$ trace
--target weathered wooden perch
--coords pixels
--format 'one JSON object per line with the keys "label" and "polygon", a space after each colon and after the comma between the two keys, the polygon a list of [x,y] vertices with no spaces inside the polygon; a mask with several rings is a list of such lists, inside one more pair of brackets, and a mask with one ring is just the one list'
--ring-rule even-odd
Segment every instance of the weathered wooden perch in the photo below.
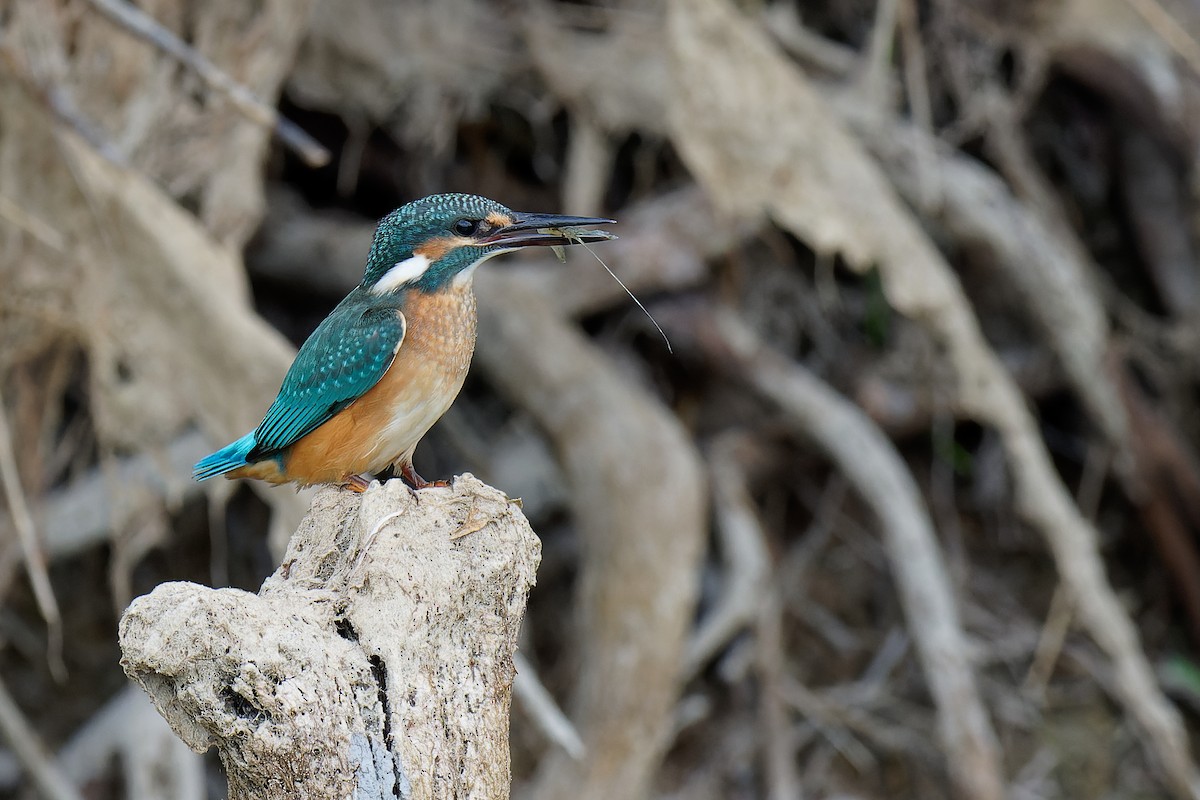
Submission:
{"label": "weathered wooden perch", "polygon": [[120,622],[120,636],[125,672],[143,686],[176,733],[197,752],[218,747],[234,800],[413,798],[508,798],[510,785],[508,737],[510,694],[517,635],[540,557],[540,543],[520,511],[501,493],[466,474],[449,488],[424,490],[416,496],[398,481],[373,486],[362,496],[338,489],[321,490],[290,544],[283,563],[256,595],[233,589],[213,589],[189,583],[168,583],[133,602]]}

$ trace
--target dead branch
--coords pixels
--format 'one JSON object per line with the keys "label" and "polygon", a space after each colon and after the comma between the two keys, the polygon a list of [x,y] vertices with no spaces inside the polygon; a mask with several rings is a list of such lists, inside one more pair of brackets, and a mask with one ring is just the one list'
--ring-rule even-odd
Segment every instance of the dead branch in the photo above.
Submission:
{"label": "dead branch", "polygon": [[[83,343],[89,359],[90,409],[101,444],[139,452],[169,442],[196,419],[217,444],[253,426],[276,392],[293,353],[291,346],[254,312],[250,304],[244,271],[236,253],[213,240],[193,218],[141,175],[115,166],[73,136],[57,132],[54,121],[15,84],[0,77],[0,153],[8,164],[38,163],[38,169],[10,172],[8,189],[19,194],[26,208],[37,217],[55,220],[69,236],[65,253],[0,227],[0,235],[26,263],[44,263],[60,277],[67,303],[87,336]],[[278,519],[293,529],[303,513],[303,501],[290,493],[265,494]]]}
{"label": "dead branch", "polygon": [[[1020,513],[1047,541],[1064,581],[1074,595],[1081,621],[1114,663],[1122,701],[1130,715],[1138,721],[1171,789],[1180,797],[1200,796],[1200,784],[1178,713],[1160,691],[1131,621],[1104,575],[1095,529],[1083,518],[1057,474],[1028,407],[988,344],[953,272],[926,235],[899,204],[880,171],[801,74],[773,48],[769,39],[720,0],[674,4],[670,23],[679,90],[672,94],[673,136],[694,173],[729,210],[744,215],[772,214],[782,225],[822,252],[838,252],[856,269],[878,267],[889,304],[923,326],[943,349],[958,378],[957,408],[999,432],[1007,454]],[[973,784],[970,774],[960,775],[965,789]]]}
{"label": "dead branch", "polygon": [[50,669],[58,680],[65,680],[66,672],[62,657],[62,616],[48,576],[45,558],[21,480],[15,455],[3,396],[0,394],[0,481],[21,549],[23,562],[40,612],[47,626],[47,658]]}
{"label": "dead branch", "polygon": [[[226,94],[205,90],[200,73],[181,67],[162,48],[132,44],[129,29],[101,16],[106,11],[137,26],[157,28],[161,42],[186,38],[192,53],[203,52],[210,68],[222,74],[226,83],[260,106],[263,118],[278,113],[257,98],[276,98],[306,29],[312,0],[267,0],[261,3],[207,3],[195,14],[185,0],[167,0],[152,7],[157,23],[135,4],[119,0],[100,0],[67,6],[42,0],[12,6],[13,13],[5,16],[0,58],[59,121],[58,128],[81,131],[86,140],[115,163],[126,163],[195,211],[213,237],[239,248],[255,229],[263,211],[262,167],[272,130],[248,118]],[[50,160],[36,154],[54,145],[53,131],[49,137],[19,141],[24,157],[5,162],[7,172],[37,171]],[[57,198],[67,206],[79,200],[64,194]],[[5,173],[5,189],[12,189],[14,175]],[[22,107],[5,108],[6,114],[21,115]]]}
{"label": "dead branch", "polygon": [[209,86],[226,96],[238,111],[257,124],[272,130],[281,142],[293,150],[311,167],[320,167],[327,163],[330,157],[329,151],[296,125],[280,115],[276,109],[263,103],[250,89],[234,80],[211,61],[143,11],[125,0],[90,0],[92,6],[109,20],[133,35],[147,42],[191,69]]}
{"label": "dead branch", "polygon": [[247,258],[247,267],[255,274],[277,281],[303,285],[313,291],[336,295],[343,294],[360,281],[373,238],[375,225],[350,215],[330,212],[318,213],[310,209],[299,195],[290,189],[275,189],[268,196],[268,212],[261,232],[251,245]]}
{"label": "dead branch", "polygon": [[207,795],[203,760],[190,750],[173,732],[140,689],[130,684],[100,709],[70,740],[58,754],[63,773],[80,787],[107,776],[116,763],[127,797],[139,800],[202,800]]}
{"label": "dead branch", "polygon": [[835,691],[816,692],[793,679],[784,680],[783,694],[788,703],[794,707],[827,737],[839,739],[843,742],[854,742],[852,752],[862,753],[858,757],[868,760],[875,758],[850,736],[861,737],[885,752],[908,752],[925,759],[933,759],[934,755],[929,737],[914,736],[912,728],[917,727],[911,723],[900,726],[891,723],[878,714],[871,713],[838,698]]}
{"label": "dead branch", "polygon": [[1128,3],[1163,40],[1181,57],[1186,61],[1191,70],[1200,73],[1200,44],[1184,26],[1156,0],[1127,0]]}
{"label": "dead branch", "polygon": [[577,761],[586,758],[586,749],[578,732],[539,679],[532,665],[519,652],[514,655],[516,674],[513,684],[514,697],[548,739]]}
{"label": "dead branch", "polygon": [[[1054,65],[1110,99],[1124,118],[1137,120],[1137,126],[1161,141],[1170,143],[1186,164],[1194,166],[1196,157],[1197,129],[1192,116],[1200,90],[1197,78],[1196,42],[1200,31],[1200,15],[1192,4],[1175,0],[1091,0],[1063,3],[1060,13],[1051,16],[1041,44],[1047,48]],[[1196,186],[1193,168],[1190,188],[1194,194]]]}
{"label": "dead branch", "polygon": [[956,603],[929,516],[910,472],[892,445],[861,411],[811,374],[768,348],[729,311],[717,311],[708,321],[712,327],[693,326],[715,363],[725,364],[793,418],[806,437],[811,438],[851,481],[879,519],[891,570],[895,575],[909,628],[920,655],[924,673],[938,707],[941,741],[950,769],[969,797],[1002,797],[997,741],[977,690]]}
{"label": "dead branch", "polygon": [[1188,617],[1193,642],[1200,646],[1200,558],[1195,541],[1195,532],[1200,530],[1200,466],[1181,431],[1157,409],[1118,359],[1114,357],[1110,371],[1120,388],[1130,418],[1132,450],[1136,468],[1123,482],[1125,492],[1139,509],[1145,529],[1160,552],[1164,568],[1173,581],[1181,603]]}
{"label": "dead branch", "polygon": [[706,534],[705,488],[696,450],[677,422],[656,400],[628,382],[537,290],[494,270],[477,278],[481,317],[477,359],[493,382],[543,426],[556,447],[566,475],[584,552],[579,592],[580,617],[576,644],[580,674],[569,708],[589,755],[582,764],[559,752],[548,754],[540,766],[533,798],[643,798],[669,741],[687,634],[694,612],[698,565]]}
{"label": "dead branch", "polygon": [[602,213],[603,196],[612,167],[614,147],[608,140],[606,134],[585,114],[576,114],[572,127],[566,159],[562,207],[565,212],[583,216],[596,216]]}
{"label": "dead branch", "polygon": [[454,127],[465,109],[479,109],[511,87],[521,87],[524,60],[513,57],[517,21],[500,6],[476,0],[452,0],[431,4],[382,0],[331,0],[315,4],[308,32],[289,79],[289,91],[304,106],[338,112],[342,116],[384,124],[397,139],[436,152],[447,147],[453,141]]}
{"label": "dead branch", "polygon": [[888,89],[893,80],[892,62],[899,14],[899,0],[880,0],[875,6],[875,15],[863,60],[860,65],[854,92],[860,95],[869,106],[881,110],[889,106]]}
{"label": "dead branch", "polygon": [[800,796],[800,781],[796,760],[796,741],[784,701],[782,687],[786,673],[783,631],[783,578],[780,573],[771,574],[766,533],[754,507],[744,466],[739,462],[737,434],[728,434],[717,441],[712,449],[710,468],[717,532],[721,539],[723,555],[730,564],[729,578],[720,604],[693,638],[688,653],[689,674],[720,645],[725,645],[729,636],[741,626],[753,625],[755,635],[754,658],[758,682],[759,740],[764,759],[769,800],[789,800]]}
{"label": "dead branch", "polygon": [[39,737],[17,705],[4,682],[0,679],[0,734],[7,742],[21,765],[31,777],[33,784],[45,800],[82,800],[82,795],[65,775],[47,752]]}
{"label": "dead branch", "polygon": [[1060,584],[1056,589],[1052,597],[1045,621],[1041,629],[1033,658],[1023,682],[1023,689],[1034,696],[1039,702],[1043,701],[1045,690],[1062,650],[1064,642],[1074,617],[1070,596]]}
{"label": "dead branch", "polygon": [[[585,109],[604,131],[619,133],[635,129],[657,135],[665,133],[661,99],[669,89],[669,77],[666,62],[660,57],[658,32],[661,28],[661,10],[651,4],[641,9],[631,5],[606,11],[609,23],[609,34],[601,39],[573,29],[554,6],[531,7],[523,17],[523,31],[534,66],[555,96],[569,101],[573,107]],[[628,80],[630,73],[638,75],[637,80]]]}
{"label": "dead branch", "polygon": [[[502,494],[465,474],[449,488],[413,493],[399,481],[374,486],[361,496],[334,488],[321,491],[293,539],[284,562],[257,595],[181,583],[165,584],[133,603],[121,620],[122,664],[180,736],[197,752],[216,745],[225,765],[233,798],[374,798],[392,795],[415,798],[507,798],[509,793],[508,714],[516,638],[540,554],[540,544],[517,508]],[[455,534],[480,519],[487,525],[466,535]]]}
{"label": "dead branch", "polygon": [[[1021,203],[995,173],[977,161],[967,158],[917,127],[889,117],[881,118],[847,96],[836,96],[833,105],[876,158],[899,193],[922,214],[958,242],[985,253],[1026,301],[1024,308],[1033,318],[1062,365],[1071,387],[1114,448],[1127,449],[1128,424],[1118,394],[1110,381],[1104,380],[1108,340],[1107,316],[1094,283],[1095,267],[1081,242],[1063,225],[1057,225]],[[924,164],[932,165],[932,174],[921,173],[917,168]],[[936,191],[929,191],[929,181],[936,181]]]}
{"label": "dead branch", "polygon": [[787,4],[771,4],[763,9],[761,20],[763,25],[788,53],[801,62],[808,71],[828,74],[841,79],[847,76],[859,65],[859,56],[854,48],[819,35],[805,25],[797,8]]}
{"label": "dead branch", "polygon": [[41,545],[50,561],[71,556],[106,542],[114,531],[123,530],[132,520],[150,507],[173,506],[202,491],[203,487],[191,480],[191,468],[197,457],[205,452],[209,445],[207,438],[197,432],[190,432],[169,443],[162,453],[145,452],[126,458],[118,459],[106,469],[89,470],[66,486],[46,494],[34,514],[40,520]]}
{"label": "dead branch", "polygon": [[760,738],[764,750],[769,800],[791,800],[800,796],[800,780],[796,756],[796,737],[791,727],[783,689],[786,658],[784,646],[781,588],[776,582],[765,589],[756,626],[755,662],[759,685]]}
{"label": "dead branch", "polygon": [[715,529],[726,570],[721,595],[715,606],[700,622],[689,643],[685,665],[685,674],[690,680],[735,635],[760,620],[763,588],[770,579],[772,566],[766,538],[753,510],[742,469],[736,463],[737,440],[725,436],[714,443],[709,458],[714,500]]}
{"label": "dead branch", "polygon": [[1144,131],[1134,129],[1122,136],[1120,164],[1126,208],[1149,274],[1154,281],[1162,303],[1179,320],[1195,319],[1200,306],[1200,276],[1196,271],[1197,258],[1189,222],[1189,188],[1180,178],[1181,157]]}

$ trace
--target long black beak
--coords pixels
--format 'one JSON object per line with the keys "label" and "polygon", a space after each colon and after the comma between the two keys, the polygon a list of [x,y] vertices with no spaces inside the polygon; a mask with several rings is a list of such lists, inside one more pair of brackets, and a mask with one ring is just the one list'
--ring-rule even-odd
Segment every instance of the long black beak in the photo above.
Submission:
{"label": "long black beak", "polygon": [[539,246],[561,246],[585,242],[595,242],[617,238],[611,233],[592,229],[592,226],[614,224],[611,219],[513,212],[513,222],[478,240],[482,244],[510,247]]}

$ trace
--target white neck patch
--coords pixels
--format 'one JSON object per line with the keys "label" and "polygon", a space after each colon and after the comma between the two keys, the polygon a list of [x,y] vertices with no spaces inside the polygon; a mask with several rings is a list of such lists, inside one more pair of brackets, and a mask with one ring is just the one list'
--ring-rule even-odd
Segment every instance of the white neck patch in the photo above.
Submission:
{"label": "white neck patch", "polygon": [[396,264],[386,272],[382,278],[369,288],[373,294],[381,295],[389,293],[399,288],[403,285],[419,279],[426,271],[431,263],[425,255],[415,254],[409,258]]}

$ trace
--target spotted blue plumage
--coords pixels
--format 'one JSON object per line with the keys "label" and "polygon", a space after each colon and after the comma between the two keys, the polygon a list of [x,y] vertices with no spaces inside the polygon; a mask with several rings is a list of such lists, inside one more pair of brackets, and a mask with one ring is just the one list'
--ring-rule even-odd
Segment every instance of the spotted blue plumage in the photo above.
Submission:
{"label": "spotted blue plumage", "polygon": [[278,395],[258,427],[251,433],[204,459],[195,466],[194,475],[200,481],[260,461],[281,456],[286,449],[362,396],[378,382],[392,362],[404,336],[405,320],[395,299],[376,297],[360,287],[352,291],[314,331],[301,348],[287,374]]}
{"label": "spotted blue plumage", "polygon": [[255,445],[246,458],[250,462],[266,459],[285,449],[318,427],[364,394],[378,382],[394,358],[405,332],[404,318],[391,303],[381,303],[363,290],[355,290],[317,328],[302,347],[285,378],[279,394],[254,433]]}

